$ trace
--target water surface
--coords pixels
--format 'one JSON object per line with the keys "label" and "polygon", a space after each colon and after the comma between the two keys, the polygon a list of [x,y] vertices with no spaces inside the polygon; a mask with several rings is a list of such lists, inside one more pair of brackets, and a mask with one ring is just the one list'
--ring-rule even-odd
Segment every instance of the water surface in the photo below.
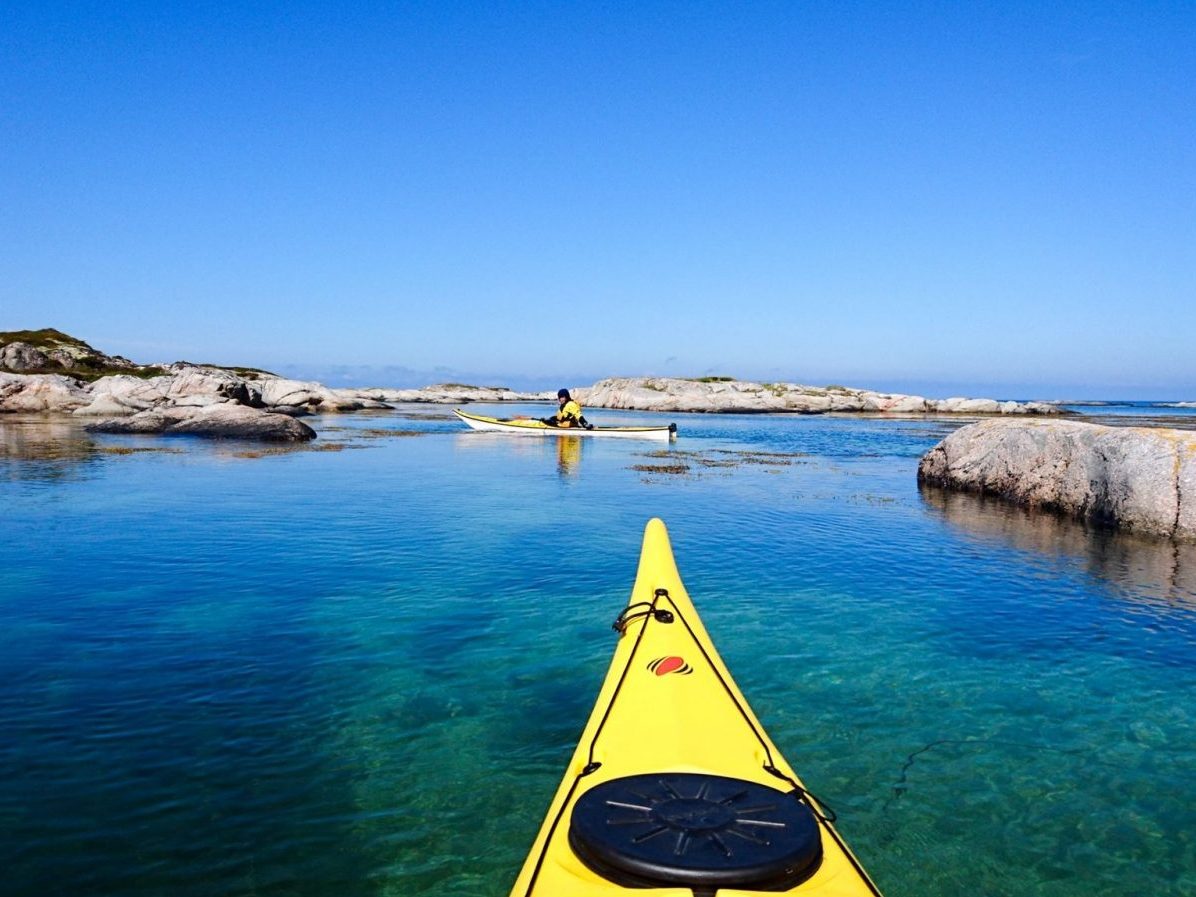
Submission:
{"label": "water surface", "polygon": [[[1189,895],[1196,892],[1196,558],[1190,548],[1138,540],[968,497],[917,489],[916,460],[961,420],[675,415],[682,439],[667,449],[654,443],[539,440],[465,431],[440,408],[411,407],[389,414],[315,419],[321,439],[302,450],[148,437],[89,437],[72,424],[0,417],[0,853],[6,894],[219,895],[506,895],[595,698],[613,647],[609,624],[628,596],[644,522],[657,515],[668,523],[684,581],[741,687],[794,768],[840,814],[840,829],[887,895]],[[595,411],[605,422],[657,421],[652,415]],[[495,413],[539,413],[533,405]]]}

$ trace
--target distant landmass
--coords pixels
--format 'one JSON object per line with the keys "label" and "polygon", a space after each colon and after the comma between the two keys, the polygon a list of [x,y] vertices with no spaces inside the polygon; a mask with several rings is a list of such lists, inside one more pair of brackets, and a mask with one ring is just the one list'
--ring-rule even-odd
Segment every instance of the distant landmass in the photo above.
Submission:
{"label": "distant landmass", "polygon": [[[96,418],[93,429],[109,432],[150,432],[288,439],[311,439],[315,431],[293,419],[316,412],[344,412],[410,402],[442,403],[552,401],[556,391],[519,392],[504,386],[444,383],[410,389],[385,386],[334,388],[318,382],[291,379],[257,367],[219,365],[180,361],[147,365],[100,351],[83,340],[53,328],[0,332],[0,412],[56,412]],[[818,414],[831,412],[852,413],[1005,415],[1054,415],[1061,410],[1052,404],[958,397],[935,399],[834,385],[825,386],[741,381],[726,375],[688,378],[607,378],[591,385],[574,387],[574,396],[590,407],[665,412]]]}

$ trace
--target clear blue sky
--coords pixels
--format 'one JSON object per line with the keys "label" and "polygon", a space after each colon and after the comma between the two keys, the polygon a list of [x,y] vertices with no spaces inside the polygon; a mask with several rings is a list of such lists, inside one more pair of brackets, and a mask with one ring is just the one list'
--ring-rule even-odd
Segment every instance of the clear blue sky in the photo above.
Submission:
{"label": "clear blue sky", "polygon": [[1192,3],[428,3],[270,4],[6,3],[0,8],[0,329],[53,326],[135,359],[257,364],[333,380],[422,381],[460,375],[549,388],[615,374],[725,374],[748,378],[999,396],[1196,398],[1196,4]]}

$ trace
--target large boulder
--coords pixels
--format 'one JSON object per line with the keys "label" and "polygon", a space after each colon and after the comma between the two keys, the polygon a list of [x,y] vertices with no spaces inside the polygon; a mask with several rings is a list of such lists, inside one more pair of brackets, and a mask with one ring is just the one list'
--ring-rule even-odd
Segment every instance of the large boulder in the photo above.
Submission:
{"label": "large boulder", "polygon": [[89,390],[94,397],[108,397],[111,401],[138,411],[162,405],[179,406],[199,406],[234,402],[252,407],[262,407],[261,393],[256,383],[251,383],[236,373],[220,368],[178,363],[170,366],[167,374],[147,378],[128,375],[112,375],[99,378],[90,385]]}
{"label": "large boulder", "polygon": [[1001,413],[1001,405],[996,400],[988,399],[972,399],[961,397],[953,397],[937,401],[935,405],[937,410],[947,413],[974,414],[994,414]]}
{"label": "large boulder", "polygon": [[386,409],[392,407],[373,395],[354,389],[334,389],[313,381],[303,381],[263,375],[249,384],[260,392],[260,404],[273,409],[282,409],[285,413],[342,412],[347,412],[368,409]]}
{"label": "large boulder", "polygon": [[277,414],[231,402],[193,406],[163,406],[124,417],[98,421],[87,426],[87,430],[94,432],[178,435],[190,435],[214,438],[232,438],[265,441],[306,441],[316,438],[315,430],[287,415]]}
{"label": "large boulder", "polygon": [[124,404],[110,394],[101,394],[92,396],[90,403],[76,409],[72,413],[77,416],[86,417],[107,417],[131,415],[143,410]]}
{"label": "large boulder", "polygon": [[0,346],[0,367],[13,372],[22,372],[43,370],[52,364],[49,356],[36,347],[23,342],[18,341]]}
{"label": "large boulder", "polygon": [[166,432],[181,435],[189,434],[210,437],[250,439],[269,441],[306,441],[316,438],[316,433],[312,428],[292,417],[230,403],[201,407],[193,414],[171,426]]}
{"label": "large boulder", "polygon": [[335,389],[329,388],[324,388],[323,395],[323,402],[319,407],[321,411],[342,411],[372,410],[390,409],[391,405],[383,401],[362,393],[356,389],[346,388]]}
{"label": "large boulder", "polygon": [[0,372],[0,413],[11,412],[69,412],[90,402],[90,395],[75,379],[62,375],[52,374],[15,374]]}
{"label": "large boulder", "polygon": [[1139,533],[1185,540],[1196,540],[1196,432],[1166,429],[1111,427],[1073,421],[991,420],[964,426],[947,437],[920,459],[918,481],[949,488],[996,496],[1028,506],[1050,510]]}
{"label": "large boulder", "polygon": [[287,406],[296,407],[307,406],[314,409],[323,403],[325,388],[320,384],[315,382],[301,381],[283,378],[261,378],[256,384],[260,392],[262,403],[268,407],[277,406]]}
{"label": "large boulder", "polygon": [[86,387],[92,398],[89,405],[77,409],[74,413],[81,416],[104,416],[133,414],[166,403],[173,378],[169,376],[160,376],[145,378],[127,375],[110,375],[98,379]]}
{"label": "large boulder", "polygon": [[873,412],[896,413],[924,413],[933,409],[926,399],[920,396],[864,392],[860,398],[862,402],[862,409],[853,409]]}
{"label": "large boulder", "polygon": [[153,409],[118,418],[102,419],[88,425],[84,428],[90,432],[121,434],[164,434],[169,428],[183,420],[182,414],[169,413],[162,410]]}
{"label": "large boulder", "polygon": [[170,380],[166,392],[167,399],[176,404],[198,396],[228,400],[252,407],[262,407],[260,390],[235,373],[224,369],[183,363],[177,363],[168,367],[173,376]]}

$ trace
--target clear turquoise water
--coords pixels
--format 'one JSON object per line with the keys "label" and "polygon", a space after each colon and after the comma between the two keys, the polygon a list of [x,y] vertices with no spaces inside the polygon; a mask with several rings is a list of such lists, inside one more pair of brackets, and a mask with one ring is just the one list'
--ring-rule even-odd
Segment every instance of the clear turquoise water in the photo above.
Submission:
{"label": "clear turquoise water", "polygon": [[[0,419],[0,892],[9,895],[506,895],[591,706],[614,644],[609,624],[628,596],[644,522],[656,515],[667,521],[685,582],[739,684],[792,765],[839,814],[841,830],[887,895],[1191,895],[1196,889],[1196,557],[1187,549],[1127,539],[973,499],[917,490],[916,459],[958,422],[805,417],[675,416],[683,436],[661,459],[652,443],[586,442],[562,456],[558,443],[465,432],[438,408],[314,421],[322,444],[345,448],[241,457],[255,446],[83,435],[68,427]],[[682,463],[684,474],[632,469]],[[603,411],[605,421],[645,419]]]}

